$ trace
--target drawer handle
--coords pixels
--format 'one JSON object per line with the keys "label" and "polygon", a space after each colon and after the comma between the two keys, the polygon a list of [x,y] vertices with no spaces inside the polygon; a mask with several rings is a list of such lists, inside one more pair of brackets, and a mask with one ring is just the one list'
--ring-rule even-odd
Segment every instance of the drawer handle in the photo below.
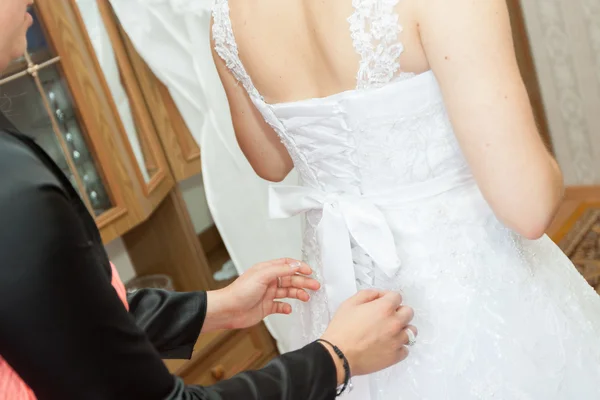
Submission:
{"label": "drawer handle", "polygon": [[216,365],[218,366],[212,368],[211,370],[211,374],[213,378],[217,381],[222,381],[225,376],[225,370],[223,366],[221,365]]}

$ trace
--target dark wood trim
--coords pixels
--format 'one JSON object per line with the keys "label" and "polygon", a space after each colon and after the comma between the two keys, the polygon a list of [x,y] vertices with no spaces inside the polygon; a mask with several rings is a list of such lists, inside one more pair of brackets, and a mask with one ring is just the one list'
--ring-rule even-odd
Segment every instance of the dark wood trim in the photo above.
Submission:
{"label": "dark wood trim", "polygon": [[191,360],[166,360],[165,363],[170,372],[182,378],[186,384],[211,385],[245,370],[261,368],[269,361],[278,355],[275,342],[265,327],[262,323],[254,327],[237,331],[217,332],[200,335]]}
{"label": "dark wood trim", "polygon": [[152,110],[151,117],[155,126],[164,151],[170,164],[172,172],[178,183],[201,172],[201,154],[200,149],[166,86],[157,78],[138,52],[123,28],[119,23],[113,12],[113,18],[117,26],[126,51],[142,92],[150,110]]}
{"label": "dark wood trim", "polygon": [[143,220],[145,212],[140,205],[141,187],[130,177],[135,176],[135,169],[128,155],[125,143],[120,140],[120,136],[115,134],[120,128],[120,119],[102,73],[100,69],[76,4],[73,0],[38,0],[35,5],[47,35],[49,44],[61,58],[57,66],[66,82],[76,109],[77,119],[86,138],[89,150],[94,156],[99,173],[102,178],[114,207],[95,220],[106,244]]}
{"label": "dark wood trim", "polygon": [[[127,144],[127,150],[130,158],[134,163],[136,176],[143,191],[150,204],[147,211],[151,212],[156,205],[160,203],[175,184],[166,157],[164,153],[156,130],[151,118],[152,110],[148,108],[137,80],[135,72],[128,57],[124,44],[121,39],[117,23],[113,18],[112,9],[108,2],[99,1],[98,8],[112,47],[120,75],[122,87],[127,96],[137,135],[144,157],[146,157],[144,166],[140,166],[137,161],[124,126],[121,121],[121,127],[120,132],[123,142]],[[150,178],[149,182],[145,182],[140,168],[145,168]]]}
{"label": "dark wood trim", "polygon": [[566,188],[564,197],[559,207],[552,223],[547,230],[547,234],[556,242],[560,241],[571,229],[573,225],[589,207],[598,207],[600,204],[600,186],[571,186]]}
{"label": "dark wood trim", "polygon": [[208,255],[209,254],[219,248],[223,246],[224,244],[216,225],[213,225],[208,228],[202,232],[198,234],[198,238],[202,246]]}

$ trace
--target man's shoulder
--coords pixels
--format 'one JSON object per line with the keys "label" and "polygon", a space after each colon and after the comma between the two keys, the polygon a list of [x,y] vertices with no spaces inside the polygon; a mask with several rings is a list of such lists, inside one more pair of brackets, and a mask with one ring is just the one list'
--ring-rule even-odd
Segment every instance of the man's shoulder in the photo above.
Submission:
{"label": "man's shoulder", "polygon": [[6,210],[10,204],[18,203],[23,197],[34,193],[45,188],[53,188],[63,191],[62,187],[59,181],[52,172],[37,155],[29,143],[10,133],[0,131],[0,210]]}

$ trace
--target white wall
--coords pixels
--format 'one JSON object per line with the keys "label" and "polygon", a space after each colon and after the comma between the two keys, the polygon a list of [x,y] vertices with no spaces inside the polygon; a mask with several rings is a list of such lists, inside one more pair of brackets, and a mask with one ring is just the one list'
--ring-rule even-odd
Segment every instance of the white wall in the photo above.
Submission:
{"label": "white wall", "polygon": [[600,184],[600,0],[521,0],[527,27],[530,37],[553,142],[557,158],[565,175],[565,180],[568,185],[579,185]]}
{"label": "white wall", "polygon": [[136,274],[126,249],[123,242],[119,237],[117,239],[104,246],[111,261],[115,266],[123,282],[126,282],[136,276]]}
{"label": "white wall", "polygon": [[214,224],[213,220],[209,210],[206,198],[201,174],[190,178],[185,181],[180,183],[179,185],[191,216],[193,224],[197,233],[201,233]]}

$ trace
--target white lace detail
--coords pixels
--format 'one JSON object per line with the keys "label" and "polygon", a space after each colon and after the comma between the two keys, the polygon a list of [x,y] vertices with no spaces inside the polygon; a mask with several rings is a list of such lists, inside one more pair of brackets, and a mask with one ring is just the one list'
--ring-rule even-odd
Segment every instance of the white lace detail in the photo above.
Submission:
{"label": "white lace detail", "polygon": [[250,96],[256,99],[263,99],[258,91],[254,86],[239,57],[238,47],[236,43],[230,18],[230,12],[227,0],[216,0],[213,9],[213,20],[212,35],[215,45],[215,49],[218,55],[223,59],[227,66],[234,76],[244,87]]}
{"label": "white lace detail", "polygon": [[285,128],[274,113],[270,105],[265,102],[263,97],[256,88],[240,59],[237,45],[231,21],[228,0],[216,0],[213,9],[213,18],[212,35],[216,51],[238,82],[242,84],[253,102],[263,116],[265,120],[274,130],[288,151],[296,167],[302,176],[314,182],[316,178],[310,168],[308,163],[298,149],[293,137],[287,134]]}
{"label": "white lace detail", "polygon": [[[406,361],[369,377],[370,397],[355,391],[345,396],[349,400],[477,400],[527,400],[600,399],[600,299],[549,237],[529,242],[503,226],[496,218],[474,181],[439,194],[419,193],[419,183],[430,182],[465,167],[466,163],[446,112],[439,84],[431,71],[397,82],[391,82],[410,75],[398,75],[402,45],[397,43],[398,19],[392,12],[397,0],[355,0],[356,13],[350,18],[353,38],[362,58],[358,87],[379,89],[346,92],[329,98],[313,99],[281,105],[268,105],[262,100],[240,62],[228,15],[227,0],[216,1],[213,34],[219,52],[237,79],[244,84],[258,110],[281,137],[305,186],[329,193],[367,198],[391,191],[400,194],[387,205],[379,206],[393,235],[401,268],[395,277],[384,275],[360,246],[352,242],[352,264],[342,266],[355,272],[357,289],[372,287],[401,292],[406,303],[415,309],[414,323],[419,329],[419,340]],[[330,320],[326,289],[313,293],[310,302],[294,304],[290,335],[279,338],[286,348],[299,348],[322,335]],[[322,211],[316,208],[306,211],[303,241],[304,259],[313,267],[315,278],[323,280],[322,250],[318,241]],[[421,195],[419,201],[399,201],[402,193]]]}
{"label": "white lace detail", "polygon": [[397,79],[405,79],[415,75],[411,73],[402,73],[397,76],[400,67],[399,58],[404,50],[403,44],[397,38],[402,31],[402,27],[398,22],[399,17],[393,10],[400,0],[353,0],[355,12],[349,19],[351,35],[355,49],[361,57],[357,78],[357,89],[363,89],[380,87]]}

